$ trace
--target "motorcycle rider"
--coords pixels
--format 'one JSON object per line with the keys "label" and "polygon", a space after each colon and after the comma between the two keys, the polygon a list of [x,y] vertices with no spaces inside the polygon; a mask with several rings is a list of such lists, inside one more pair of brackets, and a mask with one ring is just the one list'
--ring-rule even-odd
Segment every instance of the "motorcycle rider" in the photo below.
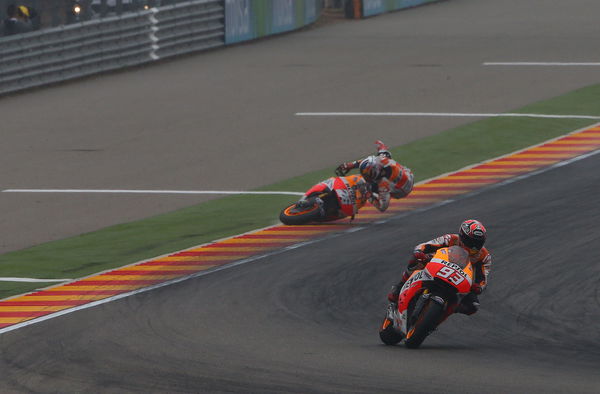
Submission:
{"label": "motorcycle rider", "polygon": [[408,279],[414,270],[423,268],[439,248],[457,245],[465,249],[469,254],[469,258],[475,271],[474,282],[468,295],[464,297],[460,304],[455,310],[448,311],[446,316],[454,312],[469,315],[476,313],[479,307],[479,301],[478,296],[485,289],[492,262],[491,255],[484,246],[486,239],[486,229],[480,221],[472,219],[468,219],[461,223],[458,234],[446,234],[424,243],[417,245],[413,251],[413,255],[409,262],[400,282],[393,286],[388,296],[389,302],[397,303],[401,288]]}
{"label": "motorcycle rider", "polygon": [[351,170],[355,168],[359,168],[361,174],[369,186],[372,195],[371,202],[379,211],[383,212],[389,207],[390,197],[397,199],[405,197],[411,192],[414,184],[414,177],[412,171],[393,160],[387,146],[382,142],[378,140],[375,143],[378,149],[377,155],[372,155],[360,160],[344,163],[338,166],[335,171],[338,176],[344,176]]}

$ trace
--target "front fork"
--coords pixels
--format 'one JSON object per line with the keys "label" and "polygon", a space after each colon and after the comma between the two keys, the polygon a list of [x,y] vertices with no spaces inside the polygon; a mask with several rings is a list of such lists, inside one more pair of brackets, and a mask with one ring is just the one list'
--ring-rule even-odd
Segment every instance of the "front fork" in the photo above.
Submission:
{"label": "front fork", "polygon": [[391,324],[395,332],[399,335],[404,336],[403,330],[401,328],[402,324],[398,309],[398,305],[396,303],[390,302],[388,305],[387,315],[380,330],[384,330],[388,328]]}
{"label": "front fork", "polygon": [[320,213],[321,218],[326,218],[326,212],[324,199],[331,193],[325,192],[317,195],[312,194],[311,196],[303,196],[297,203],[298,206],[302,206],[306,204],[312,205],[311,200],[318,205]]}
{"label": "front fork", "polygon": [[[435,302],[443,306],[445,311],[447,307],[447,302],[441,297],[436,295],[432,295],[429,290],[430,289],[425,289],[417,301],[414,308],[409,321],[409,327],[414,323],[421,313],[422,309],[426,304],[428,300]],[[445,320],[445,317],[439,322]]]}

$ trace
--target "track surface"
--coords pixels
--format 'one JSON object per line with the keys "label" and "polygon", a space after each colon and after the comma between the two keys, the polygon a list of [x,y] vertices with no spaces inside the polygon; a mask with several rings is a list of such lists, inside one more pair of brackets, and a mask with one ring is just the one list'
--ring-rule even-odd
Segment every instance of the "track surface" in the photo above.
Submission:
{"label": "track surface", "polygon": [[[2,189],[15,188],[230,190],[250,189],[372,153],[374,139],[380,138],[393,147],[474,120],[461,118],[298,118],[293,113],[307,111],[503,112],[597,82],[598,68],[530,68],[482,67],[484,61],[595,61],[600,5],[596,0],[575,0],[550,4],[545,0],[455,0],[360,21],[342,21],[301,32],[111,75],[106,75],[1,99],[2,139],[0,146],[0,175]],[[0,253],[172,210],[211,198],[195,196],[0,194],[0,205],[4,208],[0,222]]]}
{"label": "track surface", "polygon": [[[580,162],[430,210],[231,269],[66,316],[2,335],[1,391],[90,392],[384,392],[400,390],[419,392],[597,392],[600,382],[597,372],[600,355],[598,268],[590,259],[589,246],[599,244],[597,186],[600,182],[600,154]],[[376,331],[385,310],[385,291],[399,275],[407,251],[418,242],[455,229],[461,219],[473,216],[488,224],[495,265],[489,290],[482,297],[482,310],[471,318],[455,314],[416,351],[381,345]],[[556,180],[561,178],[564,189],[556,188]]]}
{"label": "track surface", "polygon": [[[454,203],[210,275],[0,335],[1,392],[347,392],[598,392],[600,295],[596,289],[600,273],[589,257],[600,238],[597,229],[600,155]],[[240,188],[257,186],[259,180],[242,177],[257,171],[265,183],[316,168],[363,153],[377,136],[394,145],[448,128],[466,120],[386,119],[296,119],[291,114],[301,110],[391,110],[481,112],[503,111],[598,81],[593,70],[490,69],[478,66],[483,61],[526,60],[588,61],[600,5],[590,1],[573,1],[566,5],[551,5],[543,1],[452,1],[359,22],[343,22],[300,33],[142,69],[3,99],[2,111],[9,134],[1,148],[5,187],[39,187]],[[461,219],[479,217],[488,227],[495,263],[489,290],[482,298],[482,311],[473,317],[454,316],[416,351],[380,345],[376,331],[385,308],[385,292],[401,272],[407,252],[418,242],[456,229]],[[125,198],[1,195],[8,212],[2,223],[2,251],[189,204],[190,198]],[[254,165],[224,183],[204,170],[218,159],[227,172],[245,160]],[[311,148],[315,159],[308,163],[297,145],[315,137],[327,131]],[[68,120],[65,110],[77,103],[81,117]],[[45,117],[19,120],[31,108],[37,108]],[[226,149],[234,149],[234,157],[222,159]],[[294,87],[297,93],[290,97],[282,89]],[[246,70],[254,70],[254,77],[241,77]],[[233,148],[241,143],[248,148],[243,152]]]}

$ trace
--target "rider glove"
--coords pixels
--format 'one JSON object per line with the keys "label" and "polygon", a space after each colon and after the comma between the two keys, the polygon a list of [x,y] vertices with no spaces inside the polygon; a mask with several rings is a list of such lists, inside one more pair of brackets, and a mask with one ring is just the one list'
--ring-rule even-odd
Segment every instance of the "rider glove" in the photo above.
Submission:
{"label": "rider glove", "polygon": [[341,176],[345,176],[353,167],[354,169],[354,163],[350,162],[351,163],[344,163],[338,166],[335,171],[336,175]]}
{"label": "rider glove", "polygon": [[430,256],[421,251],[418,251],[418,250],[414,252],[414,256],[415,260],[421,263],[425,263],[430,261],[429,260],[432,258]]}
{"label": "rider glove", "polygon": [[398,302],[399,295],[401,288],[401,287],[397,285],[393,285],[390,291],[390,292],[387,297],[388,299],[388,301],[396,303]]}
{"label": "rider glove", "polygon": [[471,288],[471,292],[477,295],[481,294],[483,289],[482,290],[482,286],[480,284],[474,283]]}

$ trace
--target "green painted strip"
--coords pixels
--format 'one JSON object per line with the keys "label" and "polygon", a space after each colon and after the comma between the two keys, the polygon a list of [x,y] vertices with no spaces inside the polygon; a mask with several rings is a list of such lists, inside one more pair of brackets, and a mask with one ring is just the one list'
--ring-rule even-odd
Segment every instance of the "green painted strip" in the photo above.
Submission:
{"label": "green painted strip", "polygon": [[[109,227],[102,230],[9,253],[0,256],[0,277],[10,277],[77,278],[159,256],[229,236],[276,224],[280,208],[294,200],[294,196],[231,196],[139,221]],[[468,165],[515,151],[593,124],[595,120],[569,119],[491,118],[460,127],[392,149],[394,157],[414,170],[417,181],[462,168]],[[515,112],[529,113],[600,115],[600,85],[594,85],[562,96],[525,107]],[[331,176],[336,163],[330,163],[332,167],[258,189],[264,190],[303,191],[318,181]],[[2,282],[0,286],[0,299],[36,289],[37,285],[24,283]],[[365,147],[365,154],[371,153],[372,147]],[[436,160],[431,160],[432,153],[436,155]]]}

